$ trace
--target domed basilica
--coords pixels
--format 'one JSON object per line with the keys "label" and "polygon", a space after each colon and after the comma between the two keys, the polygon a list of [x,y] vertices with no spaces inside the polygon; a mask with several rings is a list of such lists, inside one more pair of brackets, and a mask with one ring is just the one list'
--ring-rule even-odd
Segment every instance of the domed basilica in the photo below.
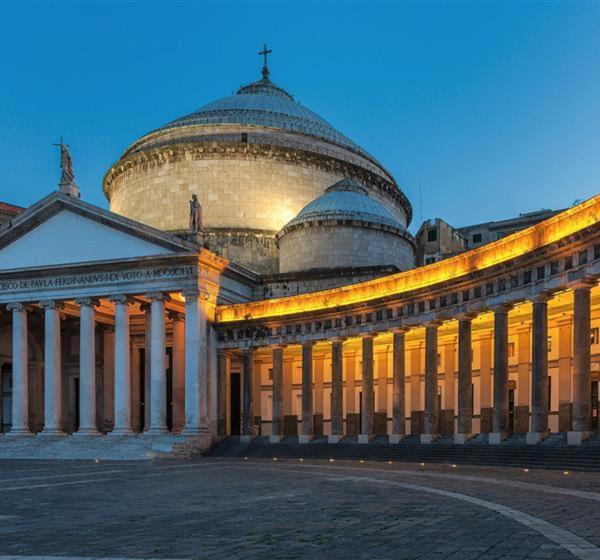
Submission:
{"label": "domed basilica", "polygon": [[288,443],[368,444],[376,436],[387,439],[387,453],[395,453],[405,440],[430,446],[442,436],[445,443],[536,446],[551,434],[551,445],[579,445],[589,438],[600,439],[600,194],[563,211],[544,211],[456,229],[440,219],[424,221],[414,239],[407,229],[413,215],[410,203],[389,172],[371,155],[271,81],[265,59],[261,79],[149,133],[132,144],[104,175],[103,185],[110,211],[80,199],[68,146],[60,144],[62,174],[58,189],[24,209],[0,202],[0,431],[0,458],[142,459],[164,453],[183,454],[205,453],[225,437],[236,436],[228,453],[247,456],[289,437]]}
{"label": "domed basilica", "polygon": [[103,187],[112,211],[157,228],[178,234],[185,232],[188,226],[187,204],[192,194],[197,194],[202,207],[205,244],[210,250],[257,273],[297,272],[302,270],[367,267],[395,267],[400,270],[412,268],[414,261],[414,240],[406,229],[412,218],[412,206],[391,175],[376,159],[314,112],[297,103],[291,94],[272,82],[265,62],[261,80],[242,87],[233,95],[209,103],[192,113],[154,130],[132,144],[104,176]]}

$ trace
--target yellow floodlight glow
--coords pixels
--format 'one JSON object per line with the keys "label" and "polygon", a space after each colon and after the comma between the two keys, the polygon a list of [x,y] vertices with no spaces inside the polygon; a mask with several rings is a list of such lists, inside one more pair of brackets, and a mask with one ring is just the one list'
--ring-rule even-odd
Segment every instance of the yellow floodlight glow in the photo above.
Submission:
{"label": "yellow floodlight glow", "polygon": [[273,318],[292,315],[300,313],[324,311],[358,303],[365,303],[385,297],[396,296],[415,290],[428,287],[503,263],[533,250],[557,241],[600,221],[600,194],[585,201],[531,227],[520,231],[478,248],[429,265],[365,282],[322,291],[281,298],[238,304],[218,306],[216,310],[216,322],[225,323],[253,319]]}

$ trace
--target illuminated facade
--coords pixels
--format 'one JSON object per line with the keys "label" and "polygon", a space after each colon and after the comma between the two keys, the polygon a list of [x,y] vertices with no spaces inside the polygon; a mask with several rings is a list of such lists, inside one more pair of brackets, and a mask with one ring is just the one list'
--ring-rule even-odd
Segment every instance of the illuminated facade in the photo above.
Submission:
{"label": "illuminated facade", "polygon": [[[409,436],[427,445],[442,437],[447,442],[501,444],[508,437],[535,446],[550,435],[567,444],[579,444],[598,431],[598,384],[600,380],[600,290],[595,286],[600,270],[600,195],[503,239],[426,266],[413,268],[414,242],[407,230],[412,208],[390,175],[373,158],[270,81],[267,73],[260,81],[148,135],[132,145],[104,177],[112,213],[63,192],[54,192],[0,227],[0,415],[2,419],[1,457],[143,458],[150,453],[201,451],[227,435],[267,436],[276,443],[288,435],[305,444],[321,437],[334,444],[347,437],[365,443],[379,435],[399,444]],[[193,235],[187,228],[188,199],[195,192],[202,203],[204,231]]]}

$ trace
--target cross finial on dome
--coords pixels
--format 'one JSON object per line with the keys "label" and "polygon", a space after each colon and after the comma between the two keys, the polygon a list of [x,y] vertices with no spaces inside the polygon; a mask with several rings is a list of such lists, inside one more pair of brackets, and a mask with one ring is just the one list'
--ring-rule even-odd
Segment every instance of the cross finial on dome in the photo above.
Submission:
{"label": "cross finial on dome", "polygon": [[268,68],[267,57],[268,55],[272,53],[272,49],[268,49],[266,43],[265,43],[262,51],[259,51],[258,54],[263,56],[264,58],[264,65],[262,69],[262,73],[263,79],[268,80],[270,73]]}

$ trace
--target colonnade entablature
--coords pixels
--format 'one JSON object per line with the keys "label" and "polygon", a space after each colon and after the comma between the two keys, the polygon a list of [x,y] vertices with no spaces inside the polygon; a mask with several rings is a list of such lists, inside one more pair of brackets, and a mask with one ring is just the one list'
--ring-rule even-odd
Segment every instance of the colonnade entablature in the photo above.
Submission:
{"label": "colonnade entablature", "polygon": [[[307,341],[318,341],[333,337],[355,337],[368,332],[381,333],[400,327],[414,329],[434,320],[449,321],[465,314],[477,315],[492,311],[500,306],[531,302],[543,295],[550,295],[568,290],[584,279],[594,279],[600,277],[600,245],[597,231],[592,238],[569,247],[562,245],[546,249],[542,258],[538,255],[523,256],[516,262],[505,263],[484,271],[477,271],[464,278],[459,278],[418,290],[365,302],[359,301],[333,309],[324,306],[323,310],[260,318],[248,316],[242,321],[219,322],[219,308],[217,308],[219,347],[232,349],[250,346],[258,347],[281,343],[298,344]],[[328,296],[323,292],[324,300]]]}

